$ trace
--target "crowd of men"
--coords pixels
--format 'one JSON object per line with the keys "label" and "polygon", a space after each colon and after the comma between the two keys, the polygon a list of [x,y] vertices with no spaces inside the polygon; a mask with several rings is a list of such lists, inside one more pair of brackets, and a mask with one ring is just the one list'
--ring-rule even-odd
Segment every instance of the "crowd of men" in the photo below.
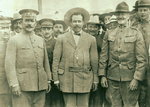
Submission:
{"label": "crowd of men", "polygon": [[150,0],[137,0],[133,10],[129,12],[129,5],[125,2],[121,2],[116,6],[116,10],[108,13],[100,14],[91,14],[90,16],[88,11],[82,8],[73,8],[66,12],[63,20],[55,20],[48,17],[44,17],[39,20],[37,20],[38,11],[31,9],[24,9],[14,14],[13,18],[0,16],[0,107],[136,107],[137,105],[140,107],[150,107],[150,60],[149,62],[150,51]]}

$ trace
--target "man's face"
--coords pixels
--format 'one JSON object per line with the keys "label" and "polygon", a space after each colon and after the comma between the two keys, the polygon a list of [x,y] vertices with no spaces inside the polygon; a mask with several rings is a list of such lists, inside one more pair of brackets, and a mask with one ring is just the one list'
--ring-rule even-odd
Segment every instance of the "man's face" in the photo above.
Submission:
{"label": "man's face", "polygon": [[108,23],[111,17],[111,15],[106,16],[104,18],[104,22],[105,24]]}
{"label": "man's face", "polygon": [[23,19],[22,25],[23,29],[27,32],[31,32],[35,30],[34,29],[36,25],[36,19],[32,17],[26,17],[24,18]]}
{"label": "man's face", "polygon": [[129,13],[118,13],[116,14],[117,18],[118,24],[124,25],[127,24],[128,21],[130,16]]}
{"label": "man's face", "polygon": [[115,29],[116,28],[118,23],[116,22],[112,22],[106,25],[107,29],[112,30],[110,29]]}
{"label": "man's face", "polygon": [[83,17],[82,15],[73,15],[71,19],[71,26],[74,32],[80,32],[81,31],[84,24]]}
{"label": "man's face", "polygon": [[99,29],[100,27],[98,25],[94,24],[89,24],[88,23],[87,28],[90,34],[94,36],[94,35],[98,34]]}
{"label": "man's face", "polygon": [[54,32],[58,35],[63,33],[64,32],[64,28],[62,24],[55,24],[53,28]]}
{"label": "man's face", "polygon": [[8,40],[10,36],[10,26],[6,26],[0,25],[0,34],[5,41],[9,41]]}
{"label": "man's face", "polygon": [[15,21],[14,22],[13,28],[15,32],[16,31],[18,33],[20,33],[22,29],[22,20],[20,19]]}
{"label": "man's face", "polygon": [[149,20],[150,12],[150,8],[143,7],[139,7],[141,8],[138,8],[138,13],[139,17],[143,20]]}
{"label": "man's face", "polygon": [[42,27],[41,29],[42,35],[46,38],[50,37],[52,33],[53,29],[53,27]]}

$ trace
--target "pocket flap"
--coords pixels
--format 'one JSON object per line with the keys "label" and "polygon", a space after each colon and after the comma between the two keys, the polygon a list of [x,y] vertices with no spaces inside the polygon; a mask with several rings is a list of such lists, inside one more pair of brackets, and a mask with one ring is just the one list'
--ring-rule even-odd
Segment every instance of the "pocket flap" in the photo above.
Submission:
{"label": "pocket flap", "polygon": [[28,72],[25,70],[18,70],[18,73],[21,74]]}
{"label": "pocket flap", "polygon": [[125,40],[125,42],[135,42],[136,40],[137,39],[133,36],[129,36],[131,37],[126,37]]}

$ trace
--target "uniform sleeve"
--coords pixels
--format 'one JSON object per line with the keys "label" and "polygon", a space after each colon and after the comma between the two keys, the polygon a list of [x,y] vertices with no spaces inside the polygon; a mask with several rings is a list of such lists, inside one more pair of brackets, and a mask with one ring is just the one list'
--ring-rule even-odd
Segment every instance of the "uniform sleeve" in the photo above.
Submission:
{"label": "uniform sleeve", "polygon": [[[49,65],[48,55],[47,55],[47,49],[46,49],[46,45],[45,42],[44,42],[44,68],[46,72],[48,77],[48,80],[52,80],[52,75],[51,76],[50,65]],[[44,40],[43,40],[44,41]]]}
{"label": "uniform sleeve", "polygon": [[52,72],[53,80],[55,81],[59,81],[58,77],[58,73],[59,63],[61,58],[62,52],[62,40],[60,36],[59,36],[56,41],[55,48],[54,46],[53,58],[53,62],[52,66],[53,68]]}
{"label": "uniform sleeve", "polygon": [[100,77],[101,76],[106,76],[106,70],[108,58],[108,34],[106,31],[106,35],[105,33],[102,45],[102,50],[100,54],[99,67],[99,73],[98,71]]}
{"label": "uniform sleeve", "polygon": [[99,82],[98,79],[98,55],[97,48],[96,39],[94,38],[91,44],[90,51],[90,59],[92,70],[94,74],[94,82]]}
{"label": "uniform sleeve", "polygon": [[136,67],[134,75],[134,79],[136,79],[142,81],[144,78],[145,74],[146,60],[146,50],[144,40],[142,35],[141,32],[138,31],[137,36],[137,40],[135,45],[136,55]]}
{"label": "uniform sleeve", "polygon": [[8,82],[10,87],[13,86],[19,85],[17,77],[16,68],[16,52],[17,52],[15,39],[14,38],[10,38],[10,40],[8,42],[6,51],[5,64],[5,70]]}

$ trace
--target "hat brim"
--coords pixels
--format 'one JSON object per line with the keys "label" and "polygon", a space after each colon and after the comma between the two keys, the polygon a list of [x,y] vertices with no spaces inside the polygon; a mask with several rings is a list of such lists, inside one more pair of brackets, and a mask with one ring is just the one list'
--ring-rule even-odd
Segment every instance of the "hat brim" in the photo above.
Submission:
{"label": "hat brim", "polygon": [[72,9],[71,9],[66,13],[64,17],[64,21],[66,24],[66,25],[70,26],[71,20],[71,16],[76,13],[79,13],[83,15],[84,19],[84,24],[85,24],[89,21],[90,17],[89,13],[87,13],[89,12],[82,8],[74,8]]}
{"label": "hat brim", "polygon": [[138,5],[140,6],[136,6],[136,8],[145,7],[149,7],[150,9],[150,5]]}
{"label": "hat brim", "polygon": [[89,22],[86,24],[93,24],[97,25],[101,25],[103,24],[93,22]]}
{"label": "hat brim", "polygon": [[12,22],[19,21],[17,20],[22,20],[22,18],[17,18],[19,19],[13,19]]}
{"label": "hat brim", "polygon": [[121,13],[131,13],[131,11],[117,11],[113,12],[114,14]]}
{"label": "hat brim", "polygon": [[39,24],[43,23],[44,21],[48,21],[53,23],[54,25],[55,21],[52,19],[48,18],[44,18],[40,20],[39,19]]}
{"label": "hat brim", "polygon": [[25,13],[23,12],[27,12],[31,11],[35,13],[37,15],[40,13],[36,10],[32,9],[23,9],[18,12],[21,14]]}

